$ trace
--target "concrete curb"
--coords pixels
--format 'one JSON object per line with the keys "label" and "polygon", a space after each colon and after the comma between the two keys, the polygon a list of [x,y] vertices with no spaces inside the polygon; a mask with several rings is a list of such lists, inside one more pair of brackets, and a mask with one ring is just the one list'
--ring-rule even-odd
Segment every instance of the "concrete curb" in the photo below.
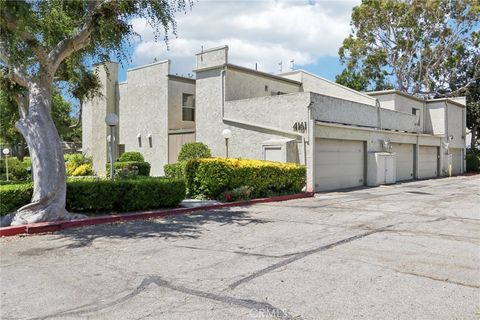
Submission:
{"label": "concrete curb", "polygon": [[182,208],[166,209],[120,214],[115,214],[104,216],[91,217],[75,220],[36,223],[19,226],[0,227],[0,236],[4,237],[25,234],[34,234],[59,231],[65,229],[94,225],[111,223],[134,220],[145,219],[158,218],[170,215],[186,214],[199,211],[203,211],[238,206],[247,206],[260,203],[277,202],[304,198],[313,197],[314,192],[308,192],[297,194],[255,199],[235,202],[217,204],[190,208]]}

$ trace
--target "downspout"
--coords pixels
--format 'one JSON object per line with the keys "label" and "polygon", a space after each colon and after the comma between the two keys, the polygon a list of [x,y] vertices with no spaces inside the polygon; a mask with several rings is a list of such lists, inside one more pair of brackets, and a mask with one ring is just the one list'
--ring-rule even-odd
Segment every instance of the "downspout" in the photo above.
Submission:
{"label": "downspout", "polygon": [[381,110],[380,103],[378,99],[379,98],[375,99],[376,103],[377,111],[377,119],[378,121],[377,126],[379,130],[382,130],[381,112]]}
{"label": "downspout", "polygon": [[[222,120],[224,123],[227,122],[234,124],[253,127],[282,134],[283,135],[288,135],[301,138],[302,140],[304,155],[304,161],[306,166],[306,140],[303,134],[291,131],[283,130],[275,128],[249,122],[245,121],[241,121],[234,119],[225,118],[225,87],[226,83],[225,79],[227,66],[225,64],[221,71],[221,80],[222,84],[221,95],[222,99],[221,106],[221,110]],[[310,119],[312,101],[307,105],[308,111],[308,122]],[[307,129],[307,136],[308,134],[308,127]]]}

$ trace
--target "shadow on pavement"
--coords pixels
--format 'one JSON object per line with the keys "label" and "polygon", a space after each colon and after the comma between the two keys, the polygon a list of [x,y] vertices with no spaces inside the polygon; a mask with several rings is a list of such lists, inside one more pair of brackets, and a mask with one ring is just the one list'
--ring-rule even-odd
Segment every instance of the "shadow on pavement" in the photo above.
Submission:
{"label": "shadow on pavement", "polygon": [[158,219],[146,220],[140,220],[111,224],[107,224],[81,228],[69,229],[57,233],[58,237],[56,239],[64,239],[73,241],[65,248],[76,248],[88,246],[95,240],[101,238],[121,239],[128,238],[136,238],[140,239],[145,238],[198,238],[203,232],[201,226],[207,223],[217,223],[221,225],[235,224],[241,226],[252,224],[261,224],[271,222],[267,220],[253,218],[244,211],[240,211],[229,209],[211,211],[197,212],[191,214],[171,216]]}

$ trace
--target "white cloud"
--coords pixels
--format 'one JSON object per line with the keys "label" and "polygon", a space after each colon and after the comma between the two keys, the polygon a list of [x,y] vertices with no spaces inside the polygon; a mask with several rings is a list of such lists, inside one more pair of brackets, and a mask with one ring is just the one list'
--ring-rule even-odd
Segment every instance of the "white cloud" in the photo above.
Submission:
{"label": "white cloud", "polygon": [[321,1],[313,3],[268,0],[262,1],[242,1],[205,1],[195,2],[191,12],[177,14],[177,39],[170,34],[169,47],[160,39],[156,41],[151,27],[142,19],[133,19],[134,30],[141,35],[141,40],[136,43],[133,53],[134,66],[149,63],[155,60],[171,59],[173,72],[184,74],[191,72],[195,62],[194,54],[200,52],[202,45],[205,49],[226,44],[229,46],[230,62],[251,68],[258,62],[259,69],[269,72],[278,72],[278,62],[282,61],[284,71],[289,68],[290,60],[294,59],[296,66],[312,64],[321,56],[336,56],[343,39],[349,34],[350,28],[349,24],[352,7],[358,4],[358,0],[350,1]]}

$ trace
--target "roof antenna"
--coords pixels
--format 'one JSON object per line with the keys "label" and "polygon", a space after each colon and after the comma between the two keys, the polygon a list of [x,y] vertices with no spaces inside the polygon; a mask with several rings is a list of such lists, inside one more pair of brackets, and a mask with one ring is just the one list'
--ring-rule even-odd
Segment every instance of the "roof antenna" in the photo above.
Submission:
{"label": "roof antenna", "polygon": [[258,68],[257,63],[255,63],[255,69],[257,72]]}
{"label": "roof antenna", "polygon": [[204,52],[203,48],[203,44],[201,47],[201,60],[203,63],[203,50]]}
{"label": "roof antenna", "polygon": [[290,61],[291,65],[290,67],[291,71],[294,71],[295,65],[295,60],[293,59]]}
{"label": "roof antenna", "polygon": [[278,64],[279,66],[279,71],[281,74],[282,70],[283,63],[281,60]]}

